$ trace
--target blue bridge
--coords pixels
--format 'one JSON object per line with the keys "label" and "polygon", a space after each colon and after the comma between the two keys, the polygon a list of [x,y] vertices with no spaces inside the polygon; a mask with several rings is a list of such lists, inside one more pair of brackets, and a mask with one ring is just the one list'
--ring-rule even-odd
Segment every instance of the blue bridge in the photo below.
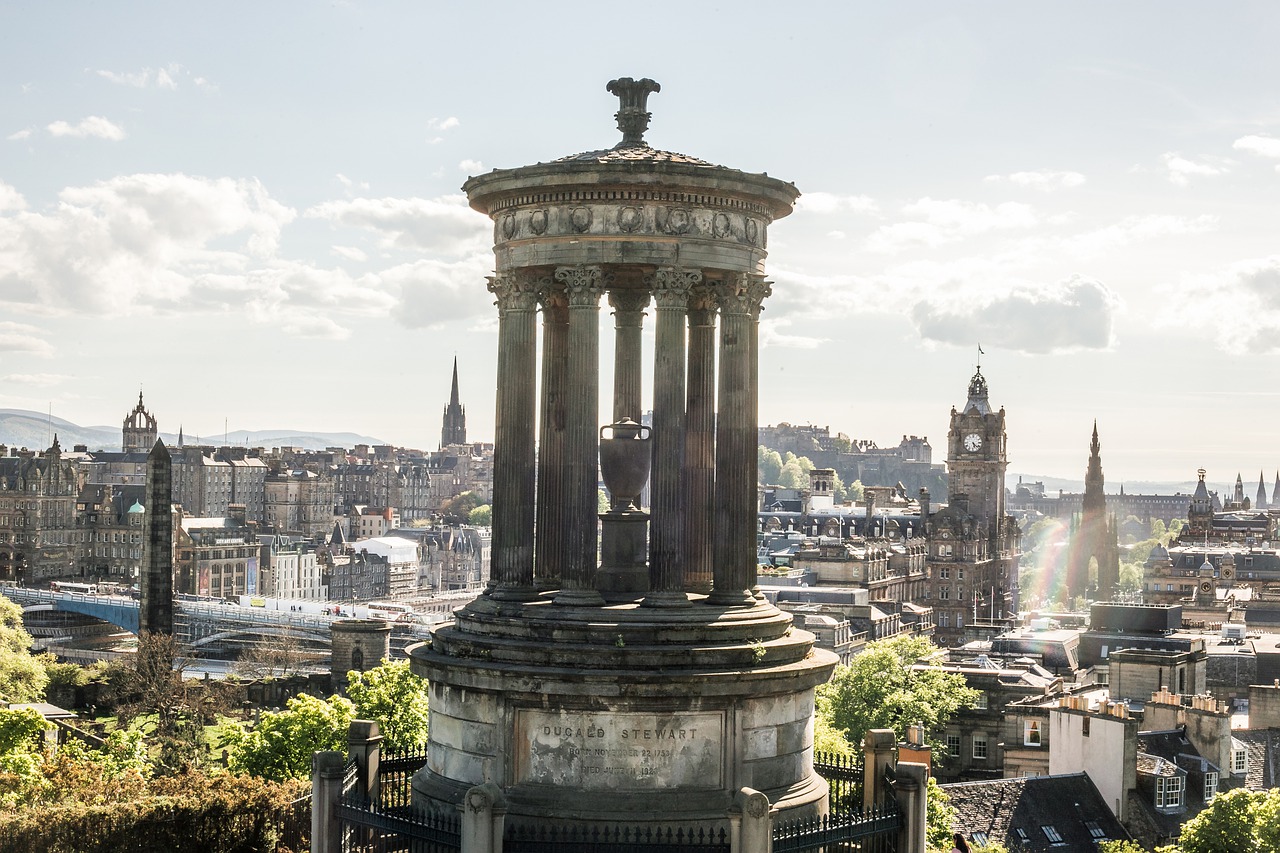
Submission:
{"label": "blue bridge", "polygon": [[[344,617],[332,615],[246,608],[230,604],[179,600],[175,601],[174,629],[177,640],[193,651],[208,648],[245,646],[273,638],[287,638],[315,650],[329,650],[331,643],[330,624]],[[81,614],[109,623],[136,635],[139,629],[139,601],[125,596],[95,595],[18,587],[4,587],[0,593],[22,606],[24,613],[55,610]],[[393,645],[401,646],[430,638],[427,626],[393,623]]]}

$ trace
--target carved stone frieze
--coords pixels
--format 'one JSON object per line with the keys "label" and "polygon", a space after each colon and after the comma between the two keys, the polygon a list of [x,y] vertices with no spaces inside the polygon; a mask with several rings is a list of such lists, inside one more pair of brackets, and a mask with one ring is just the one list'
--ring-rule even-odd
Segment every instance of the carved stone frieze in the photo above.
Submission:
{"label": "carved stone frieze", "polygon": [[642,210],[640,208],[632,206],[624,206],[619,209],[617,217],[617,222],[619,229],[626,233],[631,233],[636,231],[643,225],[644,217]]}
{"label": "carved stone frieze", "polygon": [[533,210],[529,215],[529,222],[531,231],[536,235],[541,235],[546,232],[548,223],[548,211],[544,209]]}

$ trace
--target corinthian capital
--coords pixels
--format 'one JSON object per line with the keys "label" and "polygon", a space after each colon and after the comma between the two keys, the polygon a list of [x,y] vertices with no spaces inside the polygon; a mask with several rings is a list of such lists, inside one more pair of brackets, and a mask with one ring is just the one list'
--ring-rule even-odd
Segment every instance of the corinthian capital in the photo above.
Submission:
{"label": "corinthian capital", "polygon": [[694,286],[702,282],[704,276],[700,270],[689,270],[677,267],[660,267],[655,272],[652,285],[655,301],[659,308],[687,308],[690,294]]}
{"label": "corinthian capital", "polygon": [[622,290],[614,289],[609,291],[608,300],[617,315],[639,315],[647,306],[650,300],[650,294],[645,290]]}
{"label": "corinthian capital", "polygon": [[599,266],[588,265],[556,267],[555,279],[564,284],[570,306],[580,306],[597,307],[601,288],[602,271]]}
{"label": "corinthian capital", "polygon": [[723,313],[745,313],[757,318],[764,299],[772,293],[770,283],[764,280],[763,276],[743,273],[731,277],[716,288],[716,298]]}
{"label": "corinthian capital", "polygon": [[551,276],[542,276],[537,279],[537,298],[544,311],[551,311],[568,307],[567,294],[565,288],[561,285],[556,283]]}
{"label": "corinthian capital", "polygon": [[488,277],[488,290],[495,295],[500,314],[509,311],[532,311],[536,305],[537,289],[535,278],[521,272],[510,272]]}

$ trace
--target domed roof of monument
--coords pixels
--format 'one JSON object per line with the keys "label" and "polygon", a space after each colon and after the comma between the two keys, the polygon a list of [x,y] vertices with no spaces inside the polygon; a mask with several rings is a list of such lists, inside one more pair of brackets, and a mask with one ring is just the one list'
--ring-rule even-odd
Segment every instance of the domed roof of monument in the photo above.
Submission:
{"label": "domed roof of monument", "polygon": [[556,159],[556,163],[575,162],[615,163],[624,162],[664,162],[713,167],[712,163],[692,156],[653,148],[643,138],[651,116],[647,109],[648,94],[661,91],[661,85],[650,79],[618,78],[607,83],[607,90],[619,98],[620,106],[615,116],[618,128],[623,134],[623,139],[612,148],[585,152]]}

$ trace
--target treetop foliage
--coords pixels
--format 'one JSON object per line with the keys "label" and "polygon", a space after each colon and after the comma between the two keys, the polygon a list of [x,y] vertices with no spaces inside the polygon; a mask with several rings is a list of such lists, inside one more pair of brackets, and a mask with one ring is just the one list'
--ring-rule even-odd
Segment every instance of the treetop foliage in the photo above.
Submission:
{"label": "treetop foliage", "polygon": [[[927,732],[936,732],[959,710],[972,706],[978,698],[978,692],[967,687],[963,676],[933,667],[916,665],[927,661],[939,651],[927,638],[909,635],[901,635],[871,643],[846,666],[838,666],[829,683],[818,688],[817,701],[819,711],[853,744],[859,745],[868,731],[879,728],[892,729],[901,740],[910,725],[921,723]],[[943,755],[941,743],[935,743],[935,754]]]}

